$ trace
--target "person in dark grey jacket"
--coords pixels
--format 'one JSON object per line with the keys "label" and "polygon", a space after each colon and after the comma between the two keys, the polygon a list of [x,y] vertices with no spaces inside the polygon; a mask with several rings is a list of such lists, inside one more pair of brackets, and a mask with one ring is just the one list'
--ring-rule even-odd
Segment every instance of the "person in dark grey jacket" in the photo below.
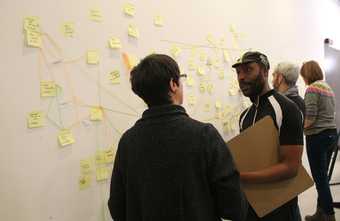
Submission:
{"label": "person in dark grey jacket", "polygon": [[299,95],[298,88],[296,84],[297,80],[298,80],[299,74],[300,69],[298,65],[288,62],[282,62],[278,64],[277,64],[272,75],[273,77],[272,84],[275,90],[281,93],[287,97],[295,103],[303,114],[304,116],[305,112],[305,106],[303,98]]}
{"label": "person in dark grey jacket", "polygon": [[239,173],[236,169],[230,152],[224,141],[215,128],[210,124],[202,123],[189,117],[181,105],[183,100],[183,87],[180,79],[186,75],[181,75],[177,63],[167,55],[153,54],[143,59],[131,72],[130,78],[133,91],[147,103],[148,108],[134,126],[125,132],[121,138],[118,146],[112,176],[108,205],[112,218],[116,221],[219,221],[223,218],[238,221],[244,220],[247,213],[247,203],[240,186]]}

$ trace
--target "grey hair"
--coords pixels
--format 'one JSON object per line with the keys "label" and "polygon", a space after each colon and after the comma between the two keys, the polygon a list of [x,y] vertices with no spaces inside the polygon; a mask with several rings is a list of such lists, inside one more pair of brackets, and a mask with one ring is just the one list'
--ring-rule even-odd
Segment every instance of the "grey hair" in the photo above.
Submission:
{"label": "grey hair", "polygon": [[300,69],[298,65],[293,63],[287,62],[282,62],[278,64],[277,65],[274,70],[274,73],[281,73],[283,76],[288,86],[290,86],[290,87],[295,85],[298,79]]}

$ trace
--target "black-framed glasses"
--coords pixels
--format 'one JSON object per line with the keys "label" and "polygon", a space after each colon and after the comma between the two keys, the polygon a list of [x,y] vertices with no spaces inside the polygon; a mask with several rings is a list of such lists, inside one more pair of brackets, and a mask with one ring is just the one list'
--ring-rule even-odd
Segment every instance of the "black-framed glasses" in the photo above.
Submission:
{"label": "black-framed glasses", "polygon": [[187,74],[180,74],[179,77],[182,78],[187,78]]}

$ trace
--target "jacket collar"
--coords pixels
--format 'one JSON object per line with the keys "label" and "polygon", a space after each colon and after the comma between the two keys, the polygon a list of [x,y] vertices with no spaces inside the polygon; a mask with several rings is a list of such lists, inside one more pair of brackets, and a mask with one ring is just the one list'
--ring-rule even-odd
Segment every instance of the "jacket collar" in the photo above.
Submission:
{"label": "jacket collar", "polygon": [[152,118],[156,118],[165,116],[170,115],[184,115],[188,116],[185,110],[182,106],[170,104],[171,105],[164,105],[151,107],[143,112],[142,118],[141,120],[149,119]]}
{"label": "jacket collar", "polygon": [[251,98],[252,103],[256,106],[258,106],[260,104],[269,97],[275,93],[276,93],[276,91],[272,89],[270,90],[264,94],[260,96],[254,97],[256,98]]}
{"label": "jacket collar", "polygon": [[286,96],[299,96],[298,92],[298,88],[296,85],[292,87],[290,87],[286,92],[282,93]]}

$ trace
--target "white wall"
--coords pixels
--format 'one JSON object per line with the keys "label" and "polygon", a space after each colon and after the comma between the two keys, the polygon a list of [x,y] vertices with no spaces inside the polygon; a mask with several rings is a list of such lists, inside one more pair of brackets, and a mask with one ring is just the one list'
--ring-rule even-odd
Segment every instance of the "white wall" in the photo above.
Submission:
{"label": "white wall", "polygon": [[[228,48],[232,47],[228,25],[233,25],[246,36],[240,41],[241,48],[251,48],[266,52],[273,66],[277,62],[285,60],[299,62],[309,59],[323,60],[323,39],[328,37],[334,40],[335,45],[340,43],[340,7],[336,0],[299,0],[273,1],[269,0],[207,1],[202,0],[188,1],[174,0],[170,1],[142,0],[130,1],[136,4],[137,14],[133,19],[123,16],[121,8],[125,2],[120,0],[47,1],[39,0],[22,1],[16,0],[1,0],[0,5],[2,32],[0,36],[1,53],[0,110],[0,137],[2,141],[0,159],[0,214],[1,220],[14,221],[60,220],[64,221],[79,220],[110,220],[105,207],[109,186],[108,182],[99,184],[94,181],[90,188],[82,191],[78,190],[79,161],[84,158],[93,155],[96,150],[117,142],[120,136],[110,124],[82,122],[72,130],[76,138],[76,143],[70,147],[60,148],[56,140],[57,129],[49,122],[42,128],[32,130],[26,128],[26,117],[28,112],[38,109],[47,110],[50,100],[40,99],[38,69],[39,53],[37,49],[27,48],[23,41],[22,21],[25,16],[40,16],[42,29],[53,37],[61,47],[66,58],[73,58],[84,55],[85,51],[92,48],[99,48],[103,57],[98,67],[89,67],[83,60],[70,64],[42,66],[42,74],[46,79],[52,73],[64,90],[63,102],[72,97],[72,86],[75,94],[88,104],[98,104],[98,90],[95,81],[88,78],[97,79],[99,70],[101,77],[100,81],[110,93],[101,90],[102,104],[113,109],[132,113],[128,108],[112,96],[120,97],[140,114],[146,106],[130,92],[127,76],[119,53],[125,51],[143,57],[152,50],[159,52],[168,52],[171,45],[160,40],[171,40],[193,44],[207,44],[205,38],[209,33],[218,39],[224,37]],[[199,95],[196,83],[196,88],[186,88],[186,95],[193,93],[200,97],[197,107],[190,107],[185,103],[189,113],[195,118],[212,122],[222,133],[221,120],[214,120],[214,107],[208,114],[203,111],[204,102],[220,99],[224,104],[239,105],[243,98],[228,96],[229,79],[234,77],[229,64],[222,64],[228,78],[222,81],[217,79],[214,70],[210,74],[216,87],[213,95]],[[108,112],[109,118],[117,130],[124,131],[138,118]],[[75,21],[77,33],[73,39],[66,39],[58,32],[61,21]],[[116,67],[122,71],[122,85],[112,86],[106,81],[106,74]],[[88,9],[98,5],[104,16],[104,21],[98,24],[90,21],[87,16]],[[137,23],[142,36],[137,41],[126,38],[126,28],[129,22]],[[107,41],[110,36],[119,36],[123,43],[123,50],[117,52],[107,49]],[[70,104],[62,107],[64,122],[68,124],[74,121],[76,107]],[[183,49],[183,54],[177,59],[183,72],[187,72],[187,59],[190,51]],[[153,15],[159,13],[165,18],[164,28],[155,28],[152,24]],[[311,199],[307,199],[308,207],[304,206],[304,212],[309,212],[313,203]],[[88,109],[79,106],[80,116],[86,116]],[[230,138],[234,133],[224,135],[226,139]],[[205,49],[210,55],[211,50]],[[73,82],[71,87],[67,82]]]}

